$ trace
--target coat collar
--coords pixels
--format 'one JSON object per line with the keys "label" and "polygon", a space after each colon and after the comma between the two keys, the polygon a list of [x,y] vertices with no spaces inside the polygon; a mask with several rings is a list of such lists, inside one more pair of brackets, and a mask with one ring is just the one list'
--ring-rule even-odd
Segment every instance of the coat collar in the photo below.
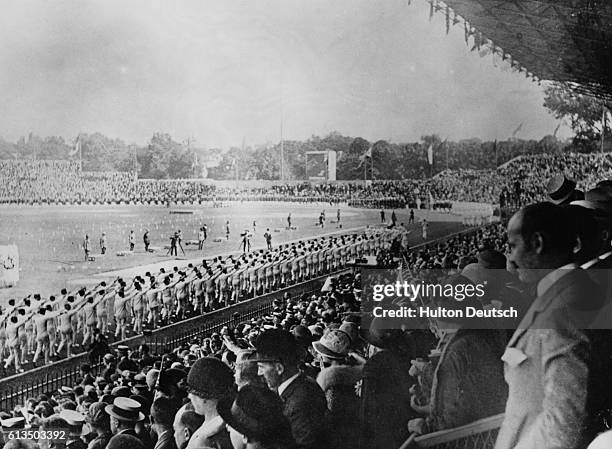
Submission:
{"label": "coat collar", "polygon": [[[583,276],[584,272],[581,268],[566,269],[568,267],[562,267],[565,273],[559,277],[559,275],[553,276],[555,279],[553,283],[547,286],[542,295],[537,297],[532,304],[508,343],[508,347],[514,346],[518,340],[533,323],[538,315],[549,308],[555,298],[559,297],[562,291],[568,288],[574,283],[579,282],[578,278]],[[560,268],[554,271],[562,270]],[[543,289],[537,288],[541,291]]]}

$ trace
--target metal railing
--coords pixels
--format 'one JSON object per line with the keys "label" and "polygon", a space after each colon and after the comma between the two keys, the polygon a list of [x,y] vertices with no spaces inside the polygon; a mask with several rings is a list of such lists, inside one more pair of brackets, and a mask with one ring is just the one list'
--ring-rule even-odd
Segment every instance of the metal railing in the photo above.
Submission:
{"label": "metal railing", "polygon": [[493,449],[499,430],[504,418],[504,414],[500,414],[479,420],[473,423],[456,428],[436,432],[417,437],[411,436],[399,449],[420,449],[424,448],[439,449]]}
{"label": "metal railing", "polygon": [[[161,354],[169,351],[196,338],[201,339],[221,330],[224,326],[235,325],[248,320],[262,316],[271,311],[273,300],[287,293],[292,297],[298,297],[305,293],[310,294],[319,291],[328,276],[336,276],[348,270],[342,270],[329,274],[239,303],[196,317],[163,327],[150,333],[150,335],[141,335],[111,344],[111,348],[121,344],[134,348],[142,344],[149,345],[151,352]],[[100,363],[91,363],[87,352],[16,375],[10,376],[0,380],[0,411],[12,410],[17,404],[22,404],[29,398],[56,391],[62,386],[74,386],[80,376],[80,366],[85,363],[90,363],[94,375],[99,374],[104,366]]]}

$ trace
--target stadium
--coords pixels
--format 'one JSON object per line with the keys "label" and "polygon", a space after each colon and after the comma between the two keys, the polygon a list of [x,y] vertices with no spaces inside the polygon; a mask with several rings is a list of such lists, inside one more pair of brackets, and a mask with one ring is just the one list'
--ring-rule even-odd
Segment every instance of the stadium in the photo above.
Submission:
{"label": "stadium", "polygon": [[[245,6],[243,19],[233,6],[159,5],[149,11],[111,6],[107,16],[92,2],[75,15],[106,39],[109,48],[86,39],[82,28],[56,33],[50,52],[71,80],[69,89],[22,71],[23,80],[0,76],[0,93],[23,83],[31,87],[26,98],[35,99],[43,87],[56,100],[72,90],[94,100],[90,108],[69,100],[58,101],[58,112],[42,101],[38,112],[13,101],[0,133],[20,137],[0,139],[0,447],[122,449],[460,448],[489,449],[538,448],[593,449],[612,447],[612,333],[611,263],[612,257],[612,158],[610,151],[610,7],[593,3],[430,1],[353,6],[366,20],[347,17],[348,5],[324,5],[330,12],[322,19],[320,6],[297,3],[295,12],[274,1],[274,12]],[[32,22],[59,27],[61,9],[33,15]],[[133,33],[137,23],[153,38],[171,37],[154,50]],[[24,41],[24,55],[47,47],[39,41]],[[78,48],[85,65],[71,66],[69,55]],[[396,64],[400,50],[417,59],[408,65]],[[9,13],[27,29],[31,25],[16,8]],[[25,137],[21,121],[42,124]],[[431,286],[404,296],[399,286]],[[56,68],[42,64],[39,71],[52,77]],[[14,54],[0,51],[0,57],[21,64]],[[118,50],[121,32],[132,44]],[[47,123],[38,120],[43,110],[54,118]],[[185,70],[168,70],[166,60]]]}

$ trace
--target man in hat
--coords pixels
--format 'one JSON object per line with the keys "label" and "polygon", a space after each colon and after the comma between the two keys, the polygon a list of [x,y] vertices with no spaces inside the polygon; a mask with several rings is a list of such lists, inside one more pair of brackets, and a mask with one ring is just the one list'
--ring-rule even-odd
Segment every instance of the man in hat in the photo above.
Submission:
{"label": "man in hat", "polygon": [[[580,251],[575,255],[583,257],[578,261],[604,293],[604,303],[591,326],[592,330],[589,333],[594,356],[592,370],[593,388],[589,405],[591,417],[596,417],[600,411],[612,409],[612,392],[610,391],[608,378],[612,368],[612,331],[610,327],[612,320],[612,250],[611,246],[612,238],[612,194],[605,187],[605,183],[585,193],[585,200],[572,202],[571,208],[575,206],[589,214],[590,221],[583,219],[578,224],[580,231],[579,236],[587,241],[580,241]],[[599,419],[595,419],[591,421],[594,433],[604,430],[600,426]],[[592,222],[593,226],[586,226]]]}
{"label": "man in hat", "polygon": [[227,431],[223,425],[223,421],[217,411],[217,405],[220,400],[234,394],[235,388],[233,373],[229,367],[220,360],[212,357],[206,357],[196,361],[190,370],[187,379],[187,384],[189,392],[188,396],[196,413],[205,417],[205,423],[197,430],[188,443],[187,449],[197,449],[203,447],[212,447],[220,449],[231,449],[232,445]]}
{"label": "man in hat", "polygon": [[325,417],[327,410],[327,404],[323,391],[313,380],[300,373],[298,367],[300,349],[293,335],[287,331],[276,329],[270,329],[263,332],[255,342],[256,354],[254,359],[258,364],[259,375],[263,376],[269,388],[277,391],[284,404],[283,411],[290,423],[293,436],[299,448],[326,448],[326,428]]}
{"label": "man in hat", "polygon": [[105,408],[105,412],[110,416],[110,429],[114,436],[110,439],[109,445],[117,435],[130,435],[136,437],[135,427],[138,422],[143,421],[145,417],[141,410],[141,404],[138,402],[132,399],[124,397],[118,397],[114,399],[112,406],[108,404]]}
{"label": "man in hat", "polygon": [[110,425],[110,418],[105,410],[106,404],[103,402],[97,402],[90,405],[86,419],[87,422],[96,436],[88,445],[88,449],[105,449],[112,436]]}
{"label": "man in hat", "polygon": [[612,195],[610,195],[602,188],[598,187],[586,192],[584,200],[571,202],[572,206],[579,206],[589,211],[595,221],[596,227],[595,231],[589,237],[594,240],[594,245],[590,259],[582,264],[583,269],[593,268],[594,270],[601,269],[608,269],[612,268],[612,249],[611,245],[612,239]]}
{"label": "man in hat", "polygon": [[588,320],[577,309],[593,309],[600,298],[595,284],[584,270],[573,263],[577,232],[572,226],[567,210],[549,203],[537,203],[523,208],[512,217],[508,225],[509,261],[515,268],[520,280],[526,283],[537,284],[537,296],[511,338],[502,357],[509,392],[505,415],[496,443],[495,449],[510,449],[518,447],[548,447],[571,448],[578,447],[585,436],[583,425],[587,418],[587,397],[590,373],[589,363],[592,353],[588,337],[582,329],[588,326]]}
{"label": "man in hat", "polygon": [[222,400],[217,407],[220,415],[229,428],[230,436],[234,449],[272,449],[293,447],[294,443],[289,422],[283,414],[283,405],[279,397],[268,389],[248,385],[240,389],[235,399],[229,398]]}
{"label": "man in hat", "polygon": [[173,425],[175,444],[178,449],[186,449],[187,446],[193,434],[201,427],[204,422],[204,417],[196,413],[193,409],[193,405],[189,402],[181,407],[175,415]]}
{"label": "man in hat", "polygon": [[88,447],[81,438],[82,427],[85,422],[85,417],[79,412],[72,410],[65,410],[65,409],[60,412],[59,417],[65,421],[68,431],[68,436],[65,445],[66,449],[85,449]]}
{"label": "man in hat", "polygon": [[568,204],[574,201],[583,199],[584,197],[583,193],[575,188],[576,186],[576,182],[567,178],[563,173],[556,175],[549,180],[546,188],[550,200],[553,204],[560,205]]}

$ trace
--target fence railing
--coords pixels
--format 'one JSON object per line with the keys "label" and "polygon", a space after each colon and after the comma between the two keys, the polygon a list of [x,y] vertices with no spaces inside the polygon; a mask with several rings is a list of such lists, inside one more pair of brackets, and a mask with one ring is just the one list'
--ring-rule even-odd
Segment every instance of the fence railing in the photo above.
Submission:
{"label": "fence railing", "polygon": [[[305,293],[309,295],[319,290],[329,275],[337,276],[348,270],[341,271],[323,276],[236,304],[196,317],[163,327],[146,335],[141,335],[111,344],[111,348],[121,344],[133,348],[143,344],[149,345],[152,353],[162,353],[167,352],[195,338],[199,339],[220,331],[225,326],[235,325],[241,322],[262,316],[271,311],[273,300],[287,293],[293,298]],[[80,365],[91,362],[86,352],[60,361],[0,380],[0,411],[12,410],[17,404],[22,404],[29,398],[57,390],[62,386],[74,386],[80,374]],[[92,371],[95,376],[102,371],[102,363],[92,363]]]}
{"label": "fence railing", "polygon": [[452,429],[444,430],[420,436],[415,438],[411,437],[402,445],[400,449],[419,449],[423,448],[440,449],[493,449],[499,430],[504,418],[504,414],[500,414],[479,420],[473,423]]}

